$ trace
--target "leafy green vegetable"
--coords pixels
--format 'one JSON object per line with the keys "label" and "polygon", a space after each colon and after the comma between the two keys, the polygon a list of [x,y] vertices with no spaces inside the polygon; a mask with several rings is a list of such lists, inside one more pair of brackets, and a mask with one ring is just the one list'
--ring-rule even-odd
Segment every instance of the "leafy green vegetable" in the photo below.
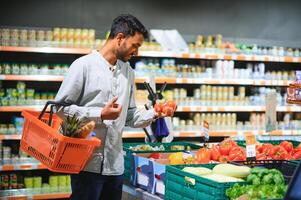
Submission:
{"label": "leafy green vegetable", "polygon": [[286,192],[287,188],[285,184],[284,178],[282,174],[279,170],[273,169],[257,168],[253,168],[250,175],[248,176],[246,180],[249,185],[242,185],[236,184],[230,188],[226,191],[226,195],[231,199],[236,199],[243,195],[247,197],[247,199],[254,200],[260,199],[264,199],[283,198]]}
{"label": "leafy green vegetable", "polygon": [[272,184],[273,182],[273,174],[269,173],[270,174],[265,175],[262,180],[263,182],[263,184]]}
{"label": "leafy green vegetable", "polygon": [[274,183],[277,185],[279,184],[283,184],[284,182],[282,176],[283,178],[283,175],[275,174],[273,176]]}
{"label": "leafy green vegetable", "polygon": [[248,174],[247,181],[247,182],[252,184],[253,180],[253,179],[258,178],[256,174],[250,174],[249,176]]}

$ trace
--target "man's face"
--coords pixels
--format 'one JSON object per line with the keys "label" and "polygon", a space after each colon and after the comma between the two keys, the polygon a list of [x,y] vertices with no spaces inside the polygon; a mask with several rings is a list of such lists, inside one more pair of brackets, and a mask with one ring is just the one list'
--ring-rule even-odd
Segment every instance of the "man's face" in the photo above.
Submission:
{"label": "man's face", "polygon": [[122,38],[117,38],[118,45],[116,53],[117,59],[119,59],[123,61],[123,62],[127,62],[131,57],[138,54],[138,50],[139,48],[142,44],[144,40],[143,34],[136,32],[135,35],[126,37],[123,36]]}

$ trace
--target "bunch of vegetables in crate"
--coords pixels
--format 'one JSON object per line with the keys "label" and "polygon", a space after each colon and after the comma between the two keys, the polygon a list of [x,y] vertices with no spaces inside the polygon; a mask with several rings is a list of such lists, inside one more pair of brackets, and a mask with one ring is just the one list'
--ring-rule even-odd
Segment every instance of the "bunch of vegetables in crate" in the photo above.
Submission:
{"label": "bunch of vegetables in crate", "polygon": [[225,139],[225,140],[220,143],[221,144],[214,145],[210,148],[203,148],[199,149],[196,153],[196,163],[205,164],[214,161],[218,162],[225,163],[229,161],[242,161],[246,160],[246,155],[245,148],[239,146],[236,142],[231,139]]}
{"label": "bunch of vegetables in crate", "polygon": [[[232,139],[228,138],[218,144],[210,146],[212,147],[207,149],[207,147],[199,149],[196,153],[195,159],[195,163],[206,164],[212,162],[217,162],[224,163],[234,161],[246,161],[246,149],[238,143]],[[301,159],[301,144],[294,146],[292,142],[288,141],[282,141],[275,145],[268,143],[257,143],[256,148],[256,160],[297,160]]]}
{"label": "bunch of vegetables in crate", "polygon": [[235,184],[234,186],[230,188],[226,191],[226,195],[231,199],[248,199],[252,200],[259,199],[268,199],[283,198],[287,189],[287,185],[285,183],[284,176],[279,170],[275,169],[268,169],[259,167],[251,168],[251,174],[247,176],[246,180],[248,184],[246,185]]}
{"label": "bunch of vegetables in crate", "polygon": [[85,118],[80,118],[75,114],[71,116],[67,116],[61,123],[61,127],[60,131],[64,136],[78,138],[85,138],[93,131],[95,127],[95,123],[94,121],[90,121]]}
{"label": "bunch of vegetables in crate", "polygon": [[295,149],[294,147],[292,143],[292,142],[287,141],[283,141],[278,145],[274,145],[270,143],[257,144],[256,147],[256,159],[259,160],[296,160],[301,159],[301,147],[300,143]]}
{"label": "bunch of vegetables in crate", "polygon": [[[186,167],[182,170],[204,178],[214,181],[222,183],[227,182],[243,182],[245,181],[241,178],[246,178],[250,173],[251,169],[249,167],[245,166],[239,166],[231,164],[216,164],[218,165],[214,166],[212,170],[205,167]],[[188,180],[189,182],[189,179],[185,180],[187,181]]]}
{"label": "bunch of vegetables in crate", "polygon": [[238,144],[234,141],[230,139],[223,140],[220,144],[214,145],[210,148],[206,147],[201,148],[195,152],[192,153],[195,155],[184,153],[173,153],[169,156],[169,160],[170,164],[203,164],[214,163],[218,162],[225,163],[229,161],[245,161],[246,157],[245,148],[238,146]]}

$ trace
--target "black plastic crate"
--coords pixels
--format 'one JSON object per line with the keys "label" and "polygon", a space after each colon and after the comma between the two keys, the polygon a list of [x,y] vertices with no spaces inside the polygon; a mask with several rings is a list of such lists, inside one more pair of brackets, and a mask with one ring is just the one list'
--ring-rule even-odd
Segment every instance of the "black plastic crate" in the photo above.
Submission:
{"label": "black plastic crate", "polygon": [[298,163],[290,161],[282,160],[255,160],[253,161],[238,161],[232,162],[232,164],[245,165],[245,166],[254,167],[263,167],[269,169],[278,169],[283,175],[287,184],[288,184],[293,175]]}

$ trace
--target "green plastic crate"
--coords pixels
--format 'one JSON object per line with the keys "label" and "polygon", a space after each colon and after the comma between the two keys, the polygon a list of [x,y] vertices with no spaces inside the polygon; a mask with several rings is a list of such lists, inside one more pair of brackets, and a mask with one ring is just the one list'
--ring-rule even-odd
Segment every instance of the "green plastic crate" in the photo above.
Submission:
{"label": "green plastic crate", "polygon": [[[186,151],[184,150],[171,150],[171,147],[175,145],[180,145],[185,147],[185,149],[189,146],[191,150],[196,150],[201,148],[202,147],[198,145],[193,143],[187,142],[173,142],[169,143],[125,143],[123,144],[124,158],[124,180],[131,182],[132,182],[131,178],[133,175],[134,170],[133,166],[134,167],[133,163],[134,163],[133,153],[154,153],[154,152],[159,153],[166,152],[164,153],[171,152],[177,152]],[[151,146],[154,147],[162,145],[163,146],[165,150],[163,151],[134,151],[129,148],[134,147],[140,145],[144,145],[142,144],[146,144]]]}
{"label": "green plastic crate", "polygon": [[[235,184],[235,182],[231,183],[222,183],[216,182],[181,170],[186,166],[197,167],[205,167],[211,169],[217,164],[208,164],[204,165],[198,164],[194,164],[192,165],[186,165],[166,166],[166,174],[165,197],[166,200],[222,200],[226,200],[229,198],[225,194],[226,190],[231,187]],[[195,184],[189,183],[185,178],[186,176],[195,180]],[[244,182],[239,182],[240,184],[244,184]]]}

